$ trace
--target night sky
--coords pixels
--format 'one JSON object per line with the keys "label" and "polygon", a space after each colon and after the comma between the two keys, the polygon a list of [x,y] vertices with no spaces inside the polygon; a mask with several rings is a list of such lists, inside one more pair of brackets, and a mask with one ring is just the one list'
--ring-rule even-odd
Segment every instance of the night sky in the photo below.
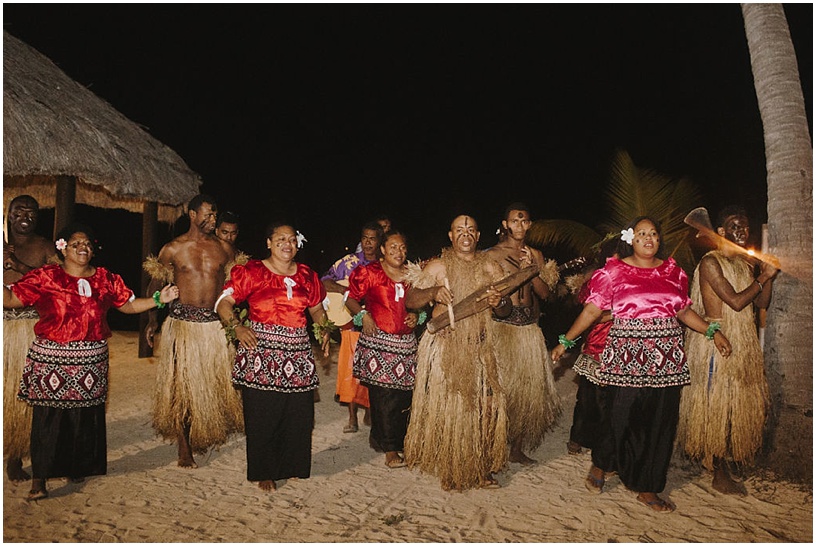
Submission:
{"label": "night sky", "polygon": [[[177,152],[204,180],[203,191],[216,197],[220,209],[239,212],[242,222],[238,246],[263,258],[263,226],[278,217],[291,221],[310,240],[298,259],[321,271],[356,243],[363,222],[384,211],[408,234],[411,257],[428,257],[447,244],[446,232],[453,215],[467,211],[480,221],[483,247],[491,245],[505,204],[521,199],[531,206],[533,218],[567,218],[595,226],[606,210],[602,197],[615,149],[626,149],[638,166],[694,181],[706,196],[701,204],[713,212],[732,201],[745,203],[756,225],[765,221],[767,196],[763,135],[739,4],[611,5],[566,4],[250,5],[183,4],[85,5],[3,4],[3,27],[53,60],[63,70]],[[812,127],[812,4],[785,4]],[[93,221],[126,226],[133,241],[114,245],[138,253],[141,222],[138,214],[93,213]],[[112,236],[107,224],[94,226]]]}

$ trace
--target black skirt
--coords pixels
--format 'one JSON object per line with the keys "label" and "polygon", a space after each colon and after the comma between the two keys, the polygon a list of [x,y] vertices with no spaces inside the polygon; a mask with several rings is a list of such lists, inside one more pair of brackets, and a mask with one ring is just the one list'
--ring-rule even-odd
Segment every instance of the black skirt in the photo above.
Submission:
{"label": "black skirt", "polygon": [[592,464],[607,472],[616,471],[624,485],[632,491],[659,493],[665,488],[667,473],[673,450],[679,414],[679,404],[682,386],[677,386],[658,388],[618,387],[610,385],[601,389],[601,400],[605,407],[598,439],[592,451]]}
{"label": "black skirt", "polygon": [[400,452],[404,450],[404,439],[407,432],[409,413],[412,401],[413,390],[392,389],[372,384],[366,384],[369,394],[371,425],[371,445],[376,446],[383,452],[395,451]]}
{"label": "black skirt", "polygon": [[312,435],[314,420],[314,394],[311,390],[300,392],[281,392],[243,387],[242,393],[246,441],[247,465],[247,480],[252,481],[283,480],[290,478],[310,478],[311,465]]}
{"label": "black skirt", "polygon": [[586,377],[578,375],[578,387],[573,414],[573,420],[569,437],[570,441],[574,442],[588,449],[593,449],[597,440],[601,433],[600,429],[602,421],[603,406],[601,400],[602,387],[589,381]]}
{"label": "black skirt", "polygon": [[105,404],[99,404],[94,406],[65,409],[37,405],[33,406],[33,413],[31,439],[32,478],[41,479],[62,477],[75,478],[106,474],[106,433]]}

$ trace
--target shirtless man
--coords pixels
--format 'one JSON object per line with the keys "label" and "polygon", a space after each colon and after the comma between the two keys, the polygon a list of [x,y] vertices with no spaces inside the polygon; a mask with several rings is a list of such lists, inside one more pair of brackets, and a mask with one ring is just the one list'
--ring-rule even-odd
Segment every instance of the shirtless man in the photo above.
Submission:
{"label": "shirtless man", "polygon": [[[4,309],[3,323],[4,415],[3,424],[4,452],[7,458],[6,474],[13,483],[26,481],[31,478],[22,468],[22,458],[29,456],[32,411],[30,406],[16,397],[26,359],[27,352],[35,336],[33,328],[39,318],[33,307],[18,309]],[[35,233],[39,211],[39,203],[31,195],[20,195],[10,202],[7,221],[8,242],[4,241],[3,284],[9,285],[18,280],[26,273],[47,263],[56,253],[54,243]]]}
{"label": "shirtless man", "polygon": [[505,390],[509,426],[510,462],[528,465],[537,462],[523,453],[523,448],[532,450],[540,445],[547,430],[551,428],[561,409],[552,371],[553,366],[542,331],[538,324],[540,313],[540,300],[546,299],[558,280],[558,271],[555,262],[545,260],[541,252],[524,243],[531,222],[528,206],[516,201],[506,207],[502,225],[504,236],[498,244],[485,252],[501,265],[506,276],[534,264],[540,269],[540,274],[511,294],[512,312],[507,319],[497,319],[497,340],[503,386]]}
{"label": "shirtless man", "polygon": [[[169,280],[179,288],[179,297],[170,307],[160,344],[159,365],[153,408],[153,426],[159,435],[178,442],[178,466],[190,468],[197,468],[193,455],[206,452],[209,448],[224,444],[230,434],[244,430],[240,394],[231,384],[231,372],[235,351],[234,347],[226,342],[214,305],[223,288],[228,268],[235,259],[234,246],[214,236],[217,208],[214,198],[198,194],[188,205],[189,231],[167,243],[156,258],[151,258],[153,265],[144,264],[153,277],[146,293],[151,294]],[[158,322],[155,312],[151,312],[145,335],[152,348]]]}
{"label": "shirtless man", "polygon": [[[763,353],[759,344],[754,309],[766,309],[770,302],[774,279],[778,272],[778,264],[761,262],[758,276],[754,278],[754,268],[737,248],[724,243],[719,249],[707,253],[697,266],[690,288],[694,311],[708,320],[718,322],[731,341],[732,353],[727,362],[704,336],[687,335],[685,342],[692,383],[682,391],[678,440],[690,457],[701,460],[704,466],[713,472],[712,488],[726,494],[746,495],[744,486],[733,479],[728,468],[729,460],[739,464],[749,463],[762,444],[762,436],[769,405],[768,386],[764,371]],[[723,209],[716,221],[717,233],[739,247],[746,247],[749,235],[749,223],[745,209],[733,205]]]}
{"label": "shirtless man", "polygon": [[226,210],[225,212],[218,214],[216,225],[215,233],[218,238],[234,246],[238,236],[239,232],[238,216],[236,214]]}

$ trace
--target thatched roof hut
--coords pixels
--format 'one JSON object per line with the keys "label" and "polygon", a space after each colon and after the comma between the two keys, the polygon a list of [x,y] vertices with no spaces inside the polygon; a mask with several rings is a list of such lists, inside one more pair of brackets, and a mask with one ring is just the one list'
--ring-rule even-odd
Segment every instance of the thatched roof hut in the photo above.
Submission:
{"label": "thatched roof hut", "polygon": [[158,220],[172,222],[183,212],[183,206],[200,191],[201,180],[174,151],[157,140],[106,102],[70,78],[51,61],[31,47],[4,31],[3,67],[3,122],[4,212],[12,197],[24,193],[33,195],[44,208],[57,207],[59,217],[59,200],[55,187],[66,180],[75,185],[75,202],[103,208],[116,208],[142,213],[147,202],[158,203]]}

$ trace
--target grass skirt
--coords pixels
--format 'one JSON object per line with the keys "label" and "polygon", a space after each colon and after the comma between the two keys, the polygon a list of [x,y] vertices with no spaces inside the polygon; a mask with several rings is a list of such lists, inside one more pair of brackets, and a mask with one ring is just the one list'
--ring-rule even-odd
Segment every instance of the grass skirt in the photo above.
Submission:
{"label": "grass skirt", "polygon": [[508,437],[511,442],[518,438],[523,438],[522,448],[526,450],[536,449],[542,442],[546,431],[550,429],[561,412],[561,402],[556,387],[552,371],[553,365],[541,330],[537,324],[519,326],[496,322],[496,351],[500,368],[501,382],[506,398],[509,427]]}
{"label": "grass skirt", "polygon": [[5,458],[17,458],[21,459],[29,455],[31,436],[32,410],[30,405],[16,397],[26,360],[27,353],[36,336],[33,329],[38,319],[34,318],[9,319],[4,316],[3,325],[3,389],[4,393],[3,404],[3,446]]}
{"label": "grass skirt", "polygon": [[[764,370],[762,349],[759,344],[753,309],[751,304],[738,313],[723,303],[721,323],[723,332],[732,344],[732,355],[723,359],[712,342],[696,332],[686,333],[686,349],[692,384],[685,388],[681,399],[680,420],[678,431],[678,441],[690,457],[701,461],[706,468],[713,469],[713,457],[728,459],[741,464],[751,463],[755,454],[762,445],[762,437],[769,406],[769,390]],[[743,260],[729,260],[717,252],[711,252],[717,257],[726,278],[739,293],[753,283],[753,275]],[[696,270],[691,287],[692,306],[700,315],[705,317]]]}
{"label": "grass skirt", "polygon": [[205,453],[210,447],[223,445],[230,434],[243,431],[243,414],[240,392],[232,386],[231,375],[235,352],[232,346],[228,346],[219,322],[192,322],[168,317],[163,327],[159,350],[159,362],[153,406],[153,426],[157,433],[167,440],[176,440],[188,424],[190,428],[190,444],[194,453]]}

